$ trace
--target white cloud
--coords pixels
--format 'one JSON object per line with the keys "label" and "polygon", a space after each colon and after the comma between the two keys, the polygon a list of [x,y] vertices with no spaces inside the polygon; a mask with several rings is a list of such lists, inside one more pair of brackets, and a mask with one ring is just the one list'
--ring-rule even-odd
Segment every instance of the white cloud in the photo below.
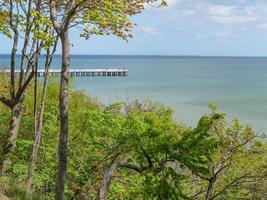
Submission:
{"label": "white cloud", "polygon": [[158,33],[157,29],[153,28],[154,27],[144,26],[139,26],[141,27],[137,27],[136,32],[140,34],[151,35],[156,35]]}
{"label": "white cloud", "polygon": [[191,22],[195,22],[214,23],[221,24],[227,26],[241,26],[248,25],[252,26],[254,24],[266,23],[267,19],[267,1],[260,1],[256,2],[241,0],[231,0],[224,3],[219,3],[213,0],[212,1],[206,0],[208,1],[184,0],[176,0],[174,8],[172,8],[176,10],[173,12],[169,12],[170,17],[180,22],[188,23],[189,22],[182,18],[190,17]]}
{"label": "white cloud", "polygon": [[148,12],[159,15],[158,26],[164,27],[166,28],[157,30],[148,28],[143,28],[142,32],[148,34],[154,34],[159,33],[164,30],[168,30],[183,32],[193,35],[197,32],[206,32],[205,36],[201,35],[197,35],[196,38],[210,37],[214,38],[221,37],[231,37],[234,35],[230,32],[235,32],[234,36],[249,32],[253,32],[267,30],[267,0],[259,0],[255,1],[247,0],[231,0],[227,1],[205,0],[169,0],[169,7],[162,9],[150,9]]}
{"label": "white cloud", "polygon": [[255,14],[249,7],[245,7],[241,8],[237,5],[233,5],[229,6],[225,5],[209,5],[208,8],[207,14],[207,18],[215,22],[229,25],[233,25],[244,24],[258,21],[259,20],[259,16],[255,15]]}

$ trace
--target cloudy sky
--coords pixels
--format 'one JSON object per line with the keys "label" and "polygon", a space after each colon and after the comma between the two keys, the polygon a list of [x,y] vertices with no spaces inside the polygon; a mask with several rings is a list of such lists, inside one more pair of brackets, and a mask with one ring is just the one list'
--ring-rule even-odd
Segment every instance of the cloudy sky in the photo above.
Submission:
{"label": "cloudy sky", "polygon": [[[169,7],[159,9],[154,6],[146,6],[146,11],[139,15],[134,17],[132,20],[138,24],[134,29],[134,38],[126,42],[114,37],[93,37],[86,41],[80,38],[77,30],[72,30],[72,54],[124,54],[128,55],[132,54],[161,55],[202,55],[225,56],[267,56],[267,0],[169,0]],[[9,42],[6,40],[0,42],[0,53],[7,53],[10,46]]]}

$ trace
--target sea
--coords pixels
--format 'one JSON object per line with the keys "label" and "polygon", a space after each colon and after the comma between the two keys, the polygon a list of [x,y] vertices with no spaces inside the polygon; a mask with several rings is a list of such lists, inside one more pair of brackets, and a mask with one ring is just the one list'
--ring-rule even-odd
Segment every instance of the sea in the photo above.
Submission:
{"label": "sea", "polygon": [[[157,102],[173,109],[174,111],[174,117],[176,121],[192,127],[196,125],[201,116],[210,111],[207,105],[212,104],[217,105],[219,111],[227,113],[227,118],[230,124],[236,117],[244,124],[251,124],[257,133],[262,133],[267,131],[267,57],[212,57],[190,56],[123,56],[101,55],[73,55],[71,58],[71,68],[88,68],[92,69],[99,68],[124,68],[129,70],[128,76],[124,77],[80,77],[74,78],[74,87],[83,90],[91,96],[96,98],[104,104],[108,104],[116,102],[129,102],[137,100],[145,102],[152,101]],[[0,55],[0,66],[9,66],[9,55]],[[61,56],[57,55],[54,59],[53,64],[53,68],[60,68]],[[42,66],[45,58],[41,57],[40,66]]]}

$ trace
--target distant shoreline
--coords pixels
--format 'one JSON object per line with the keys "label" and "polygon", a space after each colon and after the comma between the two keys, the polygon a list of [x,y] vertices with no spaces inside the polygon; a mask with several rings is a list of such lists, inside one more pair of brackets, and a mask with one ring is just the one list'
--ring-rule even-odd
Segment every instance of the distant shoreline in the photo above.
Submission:
{"label": "distant shoreline", "polygon": [[[206,55],[145,55],[139,54],[125,55],[113,54],[115,55],[109,54],[73,54],[70,56],[88,57],[129,57],[127,58],[132,57],[137,58],[135,57],[143,58],[141,57],[150,58],[154,57],[157,58],[267,58],[267,56],[230,56],[224,56]],[[0,56],[10,56],[10,54],[0,54]],[[61,56],[61,54],[55,54],[56,57]],[[17,56],[21,56],[21,54],[17,54]]]}

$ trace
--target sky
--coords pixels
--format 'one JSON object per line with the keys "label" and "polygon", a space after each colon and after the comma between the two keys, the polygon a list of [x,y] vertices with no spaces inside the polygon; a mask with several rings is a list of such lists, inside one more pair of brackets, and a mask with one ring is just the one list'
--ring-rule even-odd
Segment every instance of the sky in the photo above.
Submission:
{"label": "sky", "polygon": [[[146,5],[146,10],[142,13],[132,18],[133,22],[137,24],[134,28],[133,33],[134,37],[127,42],[113,36],[92,36],[89,40],[85,40],[79,37],[80,31],[74,28],[71,32],[72,54],[129,55],[188,55],[211,56],[267,56],[267,0],[169,0],[169,7],[161,8],[150,5]],[[10,53],[11,42],[6,38],[0,37],[0,53]],[[57,53],[60,55],[61,51],[59,47]]]}

